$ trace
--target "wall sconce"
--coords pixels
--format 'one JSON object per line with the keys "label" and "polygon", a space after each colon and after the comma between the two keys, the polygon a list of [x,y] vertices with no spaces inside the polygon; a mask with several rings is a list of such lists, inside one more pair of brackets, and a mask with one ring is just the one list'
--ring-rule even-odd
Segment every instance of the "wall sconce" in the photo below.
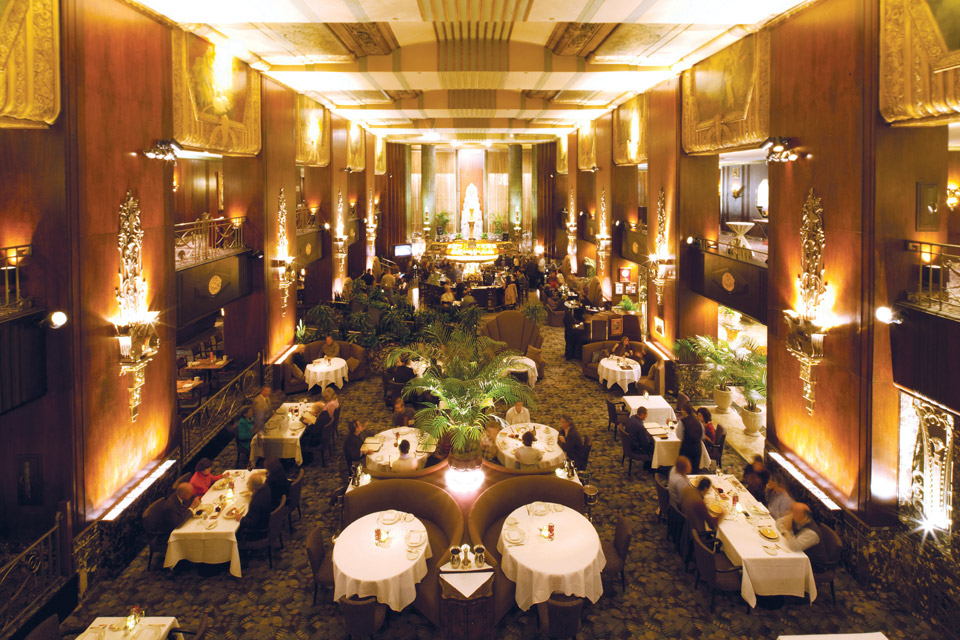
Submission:
{"label": "wall sconce", "polygon": [[731,189],[731,194],[734,199],[738,199],[742,197],[744,188],[740,178],[740,167],[735,167],[731,169],[732,174]]}
{"label": "wall sconce", "polygon": [[289,288],[297,282],[297,270],[294,263],[294,257],[289,255],[286,225],[287,221],[287,209],[284,191],[281,187],[278,202],[277,225],[277,256],[273,261],[274,267],[278,269],[278,285],[282,295],[281,304],[281,314],[284,318],[288,304]]}
{"label": "wall sconce", "polygon": [[886,306],[879,306],[875,311],[875,318],[880,322],[886,324],[902,324],[902,319],[894,310]]}
{"label": "wall sconce", "polygon": [[176,164],[177,158],[183,149],[175,140],[157,140],[153,146],[147,149],[142,152],[144,156],[150,159],[157,159]]}
{"label": "wall sconce", "polygon": [[950,210],[951,212],[955,212],[960,206],[960,187],[955,183],[948,183],[947,190],[946,205]]}
{"label": "wall sconce", "polygon": [[668,247],[666,231],[665,193],[661,184],[658,195],[657,208],[657,232],[655,253],[650,255],[650,261],[655,271],[654,280],[658,308],[662,306],[664,288],[666,281],[670,276],[669,268],[671,264],[671,259]]}
{"label": "wall sconce", "polygon": [[148,284],[142,275],[142,253],[143,231],[141,225],[141,213],[138,199],[129,190],[119,212],[118,248],[121,254],[121,265],[119,273],[120,286],[115,290],[120,309],[119,313],[112,321],[116,328],[120,350],[120,375],[133,374],[129,388],[129,405],[132,421],[136,421],[142,398],[142,388],[145,383],[145,369],[159,351],[159,337],[154,326],[159,313],[148,309]]}
{"label": "wall sconce", "polygon": [[934,534],[938,531],[946,532],[948,539],[952,518],[953,459],[952,454],[954,448],[955,416],[943,406],[921,395],[900,390],[899,423],[900,442],[899,451],[899,475],[898,498],[900,519],[908,523],[918,525],[916,530],[922,532],[923,536],[933,535],[935,544],[940,542]]}
{"label": "wall sconce", "polygon": [[65,312],[57,310],[48,314],[40,323],[43,326],[56,330],[64,326],[68,320],[67,314]]}
{"label": "wall sconce", "polygon": [[769,202],[769,181],[765,177],[758,185],[756,195],[756,207],[758,212],[762,218],[768,218]]}
{"label": "wall sconce", "polygon": [[811,188],[802,209],[801,244],[801,264],[802,272],[798,277],[798,287],[799,299],[796,310],[790,309],[783,312],[788,327],[787,344],[788,351],[800,362],[800,378],[803,384],[803,394],[808,414],[813,415],[815,396],[815,369],[823,359],[825,334],[833,324],[829,318],[832,304],[827,293],[828,288],[824,280],[823,254],[825,243],[823,223],[823,210],[820,199]]}
{"label": "wall sconce", "polygon": [[767,163],[778,162],[792,162],[798,159],[799,155],[793,147],[790,138],[782,137],[770,137],[761,145],[760,149],[767,152]]}

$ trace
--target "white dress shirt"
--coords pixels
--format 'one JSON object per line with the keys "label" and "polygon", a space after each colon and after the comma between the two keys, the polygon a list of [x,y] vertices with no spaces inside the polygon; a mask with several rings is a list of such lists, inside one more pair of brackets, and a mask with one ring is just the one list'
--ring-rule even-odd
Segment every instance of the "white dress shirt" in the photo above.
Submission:
{"label": "white dress shirt", "polygon": [[410,471],[418,469],[418,460],[410,453],[405,454],[400,454],[399,458],[393,461],[390,468],[395,471]]}
{"label": "white dress shirt", "polygon": [[794,535],[792,525],[793,523],[791,515],[786,515],[776,521],[777,527],[783,535],[785,544],[793,551],[804,551],[814,546],[819,543],[820,539],[816,531],[810,528],[804,528]]}
{"label": "white dress shirt", "polygon": [[679,508],[681,495],[684,488],[691,486],[687,476],[679,473],[674,466],[670,471],[668,484],[670,499],[670,504]]}
{"label": "white dress shirt", "polygon": [[530,410],[523,406],[518,412],[515,407],[512,407],[506,411],[506,422],[511,425],[522,423],[530,423]]}
{"label": "white dress shirt", "polygon": [[543,453],[541,450],[533,447],[521,446],[515,450],[515,456],[521,467],[530,466],[535,466],[542,459]]}

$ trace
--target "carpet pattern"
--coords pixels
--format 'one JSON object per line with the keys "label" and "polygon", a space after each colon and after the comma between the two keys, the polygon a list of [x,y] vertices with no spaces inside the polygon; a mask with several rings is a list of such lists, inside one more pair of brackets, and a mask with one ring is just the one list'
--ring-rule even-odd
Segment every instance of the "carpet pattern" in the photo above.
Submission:
{"label": "carpet pattern", "polygon": [[[828,587],[822,587],[814,605],[789,597],[780,610],[753,609],[750,613],[738,594],[718,594],[715,613],[709,613],[709,594],[703,585],[694,589],[694,573],[685,573],[681,561],[666,538],[665,525],[656,523],[657,504],[653,476],[635,466],[632,479],[620,465],[620,445],[606,430],[605,394],[596,382],[581,376],[579,363],[563,361],[563,329],[543,327],[546,377],[535,384],[539,403],[531,412],[533,421],[556,426],[562,414],[571,414],[582,434],[595,437],[590,463],[591,482],[600,488],[600,502],[594,510],[601,538],[611,539],[616,518],[622,515],[632,520],[634,536],[628,560],[626,593],[616,584],[607,584],[605,595],[594,605],[587,604],[578,638],[692,638],[715,640],[734,638],[774,639],[783,634],[801,634],[882,631],[892,640],[940,638],[942,633],[929,622],[906,610],[890,595],[866,591],[842,570],[836,582],[838,604],[831,604]],[[348,637],[332,594],[321,591],[316,607],[312,603],[313,583],[303,544],[310,529],[321,523],[328,541],[336,526],[336,516],[328,501],[340,482],[336,465],[321,468],[318,462],[306,467],[302,500],[303,520],[295,523],[292,537],[285,527],[282,550],[274,552],[274,570],[270,570],[265,556],[243,557],[243,577],[235,580],[224,567],[182,565],[175,571],[156,569],[163,562],[154,557],[154,569],[148,571],[146,548],[117,579],[105,580],[92,589],[62,627],[83,629],[97,616],[124,616],[134,604],[143,606],[148,615],[175,615],[185,629],[195,628],[205,611],[212,617],[206,638],[296,639]],[[342,394],[342,431],[349,420],[359,417],[369,429],[380,430],[389,426],[389,414],[383,403],[379,376],[347,384]],[[389,639],[423,639],[439,637],[438,631],[411,607],[399,615],[391,612],[378,637]],[[515,608],[502,622],[495,637],[513,640],[538,637],[536,609],[524,613]],[[217,457],[215,469],[232,468],[237,454],[232,443]],[[724,459],[724,468],[742,467],[742,459],[728,446]]]}

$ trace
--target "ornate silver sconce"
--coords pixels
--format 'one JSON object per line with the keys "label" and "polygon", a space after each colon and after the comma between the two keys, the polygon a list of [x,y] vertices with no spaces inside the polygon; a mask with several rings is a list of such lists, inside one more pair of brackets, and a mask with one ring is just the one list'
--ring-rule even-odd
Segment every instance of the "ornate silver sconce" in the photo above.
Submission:
{"label": "ornate silver sconce", "polygon": [[116,290],[116,296],[120,309],[119,314],[112,321],[117,330],[120,353],[121,375],[133,374],[129,388],[129,406],[132,420],[136,421],[142,398],[142,388],[145,383],[145,369],[159,351],[159,338],[154,326],[158,313],[148,309],[148,284],[142,275],[142,255],[143,231],[141,225],[141,213],[138,199],[129,190],[119,210],[118,246],[121,256],[121,266],[119,272],[119,286]]}
{"label": "ornate silver sconce", "polygon": [[671,258],[669,252],[666,229],[667,225],[665,206],[665,193],[661,184],[659,189],[657,205],[657,230],[655,252],[649,257],[654,274],[653,278],[656,294],[658,307],[662,307],[665,282],[670,278]]}
{"label": "ornate silver sconce", "polygon": [[278,285],[282,295],[281,302],[281,308],[282,316],[285,317],[288,301],[290,287],[297,281],[297,272],[294,262],[294,256],[289,255],[289,249],[286,226],[287,218],[287,208],[284,189],[281,187],[278,202],[277,225],[277,256],[274,260],[274,265],[278,270]]}

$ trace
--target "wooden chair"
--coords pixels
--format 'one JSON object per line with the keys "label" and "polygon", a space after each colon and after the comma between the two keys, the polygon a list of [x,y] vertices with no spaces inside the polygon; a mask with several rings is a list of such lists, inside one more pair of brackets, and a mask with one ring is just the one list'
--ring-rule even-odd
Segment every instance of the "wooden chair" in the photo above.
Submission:
{"label": "wooden chair", "polygon": [[[148,572],[152,565],[152,560],[154,553],[165,554],[170,533],[166,532],[151,530],[144,526],[144,530],[147,536],[149,548],[148,567]],[[159,509],[165,498],[159,498],[148,506],[143,515],[144,522],[149,521],[148,515],[155,509]]]}
{"label": "wooden chair", "polygon": [[378,602],[375,596],[360,598],[354,595],[348,598],[342,596],[338,601],[341,613],[343,616],[347,632],[351,638],[365,638],[370,637],[380,629],[385,619],[387,609],[386,605]]}
{"label": "wooden chair", "polygon": [[238,540],[238,549],[245,551],[266,550],[268,557],[270,569],[273,569],[272,560],[272,549],[275,542],[279,541],[281,549],[283,548],[282,537],[282,525],[285,518],[287,509],[286,504],[287,497],[283,496],[279,505],[270,513],[268,529],[263,532],[264,536],[251,539],[243,538]]}
{"label": "wooden chair", "polygon": [[657,492],[659,507],[658,514],[658,523],[666,521],[669,507],[669,490],[667,482],[660,474],[655,477],[655,487]]}
{"label": "wooden chair", "polygon": [[820,524],[819,527],[824,538],[823,542],[827,549],[829,560],[827,563],[814,566],[814,576],[816,584],[829,584],[831,589],[831,593],[833,604],[836,605],[835,585],[834,584],[837,570],[841,559],[842,551],[842,541],[833,529],[825,524]]}
{"label": "wooden chair", "polygon": [[[708,547],[702,539],[699,533],[694,531],[692,536],[693,540],[697,572],[695,583],[695,589],[701,580],[711,589],[710,612],[714,611],[715,596],[717,591],[729,591],[740,592],[742,584],[741,568],[734,566],[722,552],[718,551],[717,546]],[[750,607],[748,605],[747,609],[749,614]]]}
{"label": "wooden chair", "polygon": [[583,437],[583,449],[582,460],[574,460],[578,471],[585,471],[588,466],[590,454],[592,450],[593,441],[592,436],[588,435]]}
{"label": "wooden chair", "polygon": [[332,427],[333,440],[335,443],[339,441],[339,428],[342,405],[338,405],[334,412]]}
{"label": "wooden chair", "polygon": [[332,590],[335,586],[332,559],[332,553],[327,553],[323,536],[322,526],[318,525],[308,534],[305,545],[307,555],[314,581],[313,603],[315,606],[319,589],[322,585],[325,589]]}
{"label": "wooden chair", "polygon": [[616,438],[617,432],[617,428],[625,425],[629,417],[629,413],[624,402],[620,401],[612,401],[608,399],[606,400],[608,415],[608,431],[613,430],[613,437]]}
{"label": "wooden chair", "polygon": [[250,442],[242,443],[239,438],[239,431],[235,429],[234,437],[237,450],[236,469],[245,469],[249,465],[251,454]]}
{"label": "wooden chair", "polygon": [[652,452],[644,452],[638,453],[633,451],[631,446],[630,435],[622,428],[618,427],[618,431],[621,443],[622,452],[621,463],[621,468],[625,460],[629,460],[628,473],[628,477],[632,476],[632,465],[633,461],[637,461],[641,463],[652,461]]}
{"label": "wooden chair", "polygon": [[287,506],[288,524],[291,536],[293,535],[292,518],[292,514],[295,509],[298,514],[298,521],[302,519],[301,502],[301,496],[304,473],[304,469],[300,468],[296,477],[290,484],[287,495]]}
{"label": "wooden chair", "polygon": [[555,593],[546,602],[537,604],[540,632],[550,638],[575,638],[580,628],[584,598]]}
{"label": "wooden chair", "polygon": [[708,452],[710,459],[715,462],[719,467],[722,463],[722,457],[727,433],[724,426],[717,424],[716,429],[715,441],[712,445],[706,442],[704,443]]}
{"label": "wooden chair", "polygon": [[174,490],[175,492],[178,486],[184,483],[188,483],[193,476],[193,472],[187,472],[180,476],[174,483],[172,487],[173,492]]}
{"label": "wooden chair", "polygon": [[24,640],[61,640],[62,636],[61,633],[59,620],[57,615],[53,614],[42,621],[32,630],[25,636]]}
{"label": "wooden chair", "polygon": [[619,572],[622,588],[625,592],[625,567],[632,538],[631,526],[626,519],[619,517],[617,521],[613,541],[602,540],[601,544],[606,563],[601,575],[614,576]]}

